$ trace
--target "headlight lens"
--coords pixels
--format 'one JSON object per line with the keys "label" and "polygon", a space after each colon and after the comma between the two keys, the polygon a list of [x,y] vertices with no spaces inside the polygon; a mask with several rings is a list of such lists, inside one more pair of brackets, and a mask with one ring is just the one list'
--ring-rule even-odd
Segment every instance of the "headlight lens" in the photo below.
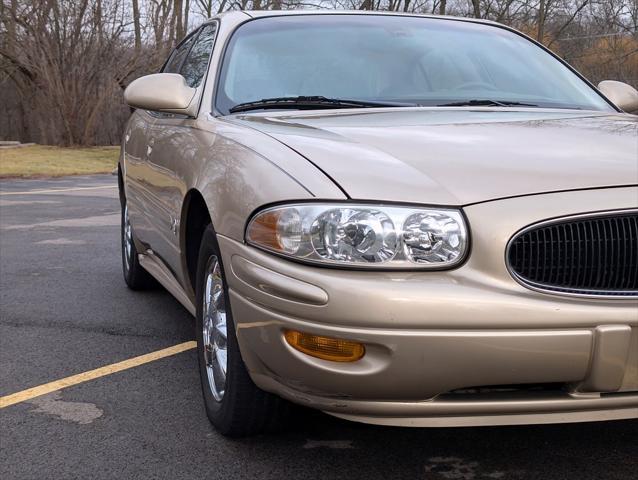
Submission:
{"label": "headlight lens", "polygon": [[317,254],[323,259],[351,263],[359,262],[372,263],[378,263],[390,260],[396,255],[398,244],[397,237],[393,222],[386,214],[378,210],[366,209],[334,208],[319,215],[312,224],[310,229],[312,246]]}
{"label": "headlight lens", "polygon": [[462,223],[445,213],[433,212],[421,212],[410,215],[404,223],[403,230],[403,241],[406,256],[417,263],[432,263],[454,261],[459,255],[459,248],[464,241],[465,234]]}
{"label": "headlight lens", "polygon": [[246,233],[246,239],[249,244],[280,254],[313,263],[362,267],[385,268],[450,268],[463,260],[467,246],[467,230],[460,211],[452,209],[417,208],[359,204],[319,204],[309,203],[272,207],[257,213],[249,222]]}

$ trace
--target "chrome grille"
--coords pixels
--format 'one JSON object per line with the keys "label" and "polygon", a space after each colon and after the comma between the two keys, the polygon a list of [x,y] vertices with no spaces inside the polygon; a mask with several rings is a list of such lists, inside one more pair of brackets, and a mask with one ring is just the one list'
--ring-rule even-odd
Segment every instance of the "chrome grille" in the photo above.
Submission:
{"label": "chrome grille", "polygon": [[540,289],[578,294],[622,296],[633,296],[638,294],[638,212],[633,212],[595,214],[558,220],[529,227],[518,234],[509,242],[507,255],[508,265],[513,275],[522,283]]}

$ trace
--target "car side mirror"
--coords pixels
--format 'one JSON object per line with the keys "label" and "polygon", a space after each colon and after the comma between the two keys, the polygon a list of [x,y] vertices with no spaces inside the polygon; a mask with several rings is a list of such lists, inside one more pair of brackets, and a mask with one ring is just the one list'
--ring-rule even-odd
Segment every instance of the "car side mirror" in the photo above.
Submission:
{"label": "car side mirror", "polygon": [[599,90],[614,104],[625,112],[633,112],[638,111],[638,90],[625,83],[617,81],[606,80],[601,82],[598,86]]}
{"label": "car side mirror", "polygon": [[173,73],[159,73],[141,77],[133,81],[124,91],[124,99],[129,106],[142,109],[166,113],[181,114],[191,116],[196,116],[197,103],[195,99],[197,90],[188,86],[182,75]]}

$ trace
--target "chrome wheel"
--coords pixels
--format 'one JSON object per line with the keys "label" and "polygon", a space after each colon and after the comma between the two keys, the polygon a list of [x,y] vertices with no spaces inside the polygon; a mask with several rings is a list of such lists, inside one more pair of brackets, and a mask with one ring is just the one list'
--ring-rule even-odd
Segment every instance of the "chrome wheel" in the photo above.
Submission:
{"label": "chrome wheel", "polygon": [[220,265],[217,257],[212,255],[207,264],[203,300],[203,342],[205,363],[209,386],[214,399],[221,402],[225,392],[227,365],[227,332],[225,299],[224,292],[225,286],[222,278]]}
{"label": "chrome wheel", "polygon": [[125,203],[123,217],[124,224],[122,229],[123,241],[124,255],[125,267],[127,271],[130,270],[130,265],[133,248],[132,230],[129,219],[128,211],[128,207]]}

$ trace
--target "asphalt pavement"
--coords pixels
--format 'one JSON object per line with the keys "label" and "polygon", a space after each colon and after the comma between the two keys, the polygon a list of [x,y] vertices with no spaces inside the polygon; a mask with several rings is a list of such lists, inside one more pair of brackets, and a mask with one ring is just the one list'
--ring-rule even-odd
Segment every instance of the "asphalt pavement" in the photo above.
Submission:
{"label": "asphalt pavement", "polygon": [[[202,404],[195,352],[190,350],[0,409],[0,477],[4,479],[270,479],[461,479],[638,479],[638,421],[536,426],[435,429],[417,429],[378,427],[346,422],[320,413],[307,413],[290,432],[238,440],[223,439],[208,423]],[[110,175],[45,180],[0,180],[0,397],[194,339],[194,321],[166,291],[132,292],[125,287],[121,272],[116,178]]]}

